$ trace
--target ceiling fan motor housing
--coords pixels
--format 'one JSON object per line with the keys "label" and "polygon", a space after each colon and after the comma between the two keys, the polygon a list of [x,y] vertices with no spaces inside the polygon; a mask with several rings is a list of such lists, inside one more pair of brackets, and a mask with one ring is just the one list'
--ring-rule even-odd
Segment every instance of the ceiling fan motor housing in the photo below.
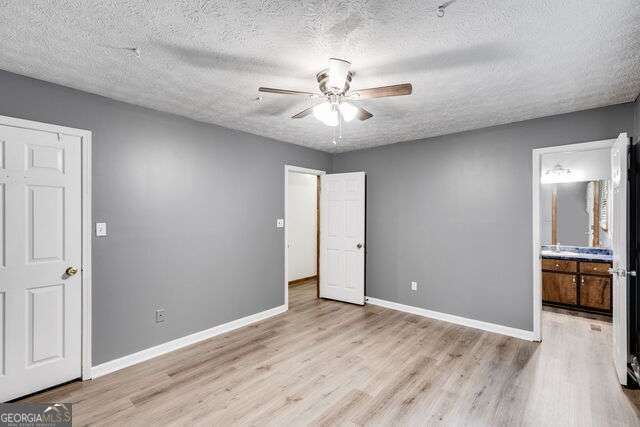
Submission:
{"label": "ceiling fan motor housing", "polygon": [[333,88],[328,86],[329,78],[329,69],[325,69],[316,74],[316,78],[318,82],[320,91],[326,95],[343,95],[349,90],[352,79],[353,73],[348,70],[345,81],[344,86],[340,88]]}

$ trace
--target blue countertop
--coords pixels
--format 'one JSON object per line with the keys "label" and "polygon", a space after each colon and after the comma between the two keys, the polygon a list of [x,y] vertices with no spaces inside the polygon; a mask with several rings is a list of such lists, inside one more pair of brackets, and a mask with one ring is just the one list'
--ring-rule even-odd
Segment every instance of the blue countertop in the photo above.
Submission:
{"label": "blue countertop", "polygon": [[566,259],[582,261],[588,261],[611,262],[613,258],[611,249],[607,248],[599,248],[572,246],[560,245],[557,247],[554,245],[542,245],[541,250],[541,254],[542,258],[547,258]]}

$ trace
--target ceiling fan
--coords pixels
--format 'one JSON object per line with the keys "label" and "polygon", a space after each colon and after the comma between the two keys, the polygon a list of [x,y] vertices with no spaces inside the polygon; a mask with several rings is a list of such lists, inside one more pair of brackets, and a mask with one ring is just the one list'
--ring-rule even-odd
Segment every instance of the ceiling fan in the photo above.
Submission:
{"label": "ceiling fan", "polygon": [[317,73],[316,78],[319,85],[320,93],[281,89],[266,87],[259,87],[258,92],[300,96],[304,96],[314,99],[324,99],[324,102],[308,108],[292,116],[293,120],[303,118],[312,113],[319,120],[329,126],[336,127],[343,122],[349,122],[355,118],[364,121],[374,116],[362,107],[358,107],[349,102],[375,98],[409,95],[413,92],[411,83],[355,90],[350,90],[353,74],[350,70],[351,63],[345,60],[330,57],[328,68]]}

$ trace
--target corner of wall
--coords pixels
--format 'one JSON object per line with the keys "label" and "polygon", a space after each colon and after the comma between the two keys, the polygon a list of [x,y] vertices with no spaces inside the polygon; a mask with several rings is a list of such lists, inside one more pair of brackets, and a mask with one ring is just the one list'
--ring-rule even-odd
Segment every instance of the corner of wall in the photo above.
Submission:
{"label": "corner of wall", "polygon": [[330,173],[334,173],[335,167],[335,162],[336,156],[340,153],[330,153],[330,170],[327,171],[328,175]]}
{"label": "corner of wall", "polygon": [[640,92],[633,103],[633,136],[634,140],[633,143],[638,143],[640,140]]}

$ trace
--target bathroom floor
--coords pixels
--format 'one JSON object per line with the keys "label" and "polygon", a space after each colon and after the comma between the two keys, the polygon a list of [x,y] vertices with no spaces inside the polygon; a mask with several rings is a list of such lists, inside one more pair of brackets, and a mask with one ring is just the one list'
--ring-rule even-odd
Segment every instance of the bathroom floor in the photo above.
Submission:
{"label": "bathroom floor", "polygon": [[546,305],[543,305],[543,311],[546,312],[561,314],[571,316],[579,317],[584,319],[597,321],[612,324],[612,317],[606,315],[581,311],[566,309],[558,307]]}

